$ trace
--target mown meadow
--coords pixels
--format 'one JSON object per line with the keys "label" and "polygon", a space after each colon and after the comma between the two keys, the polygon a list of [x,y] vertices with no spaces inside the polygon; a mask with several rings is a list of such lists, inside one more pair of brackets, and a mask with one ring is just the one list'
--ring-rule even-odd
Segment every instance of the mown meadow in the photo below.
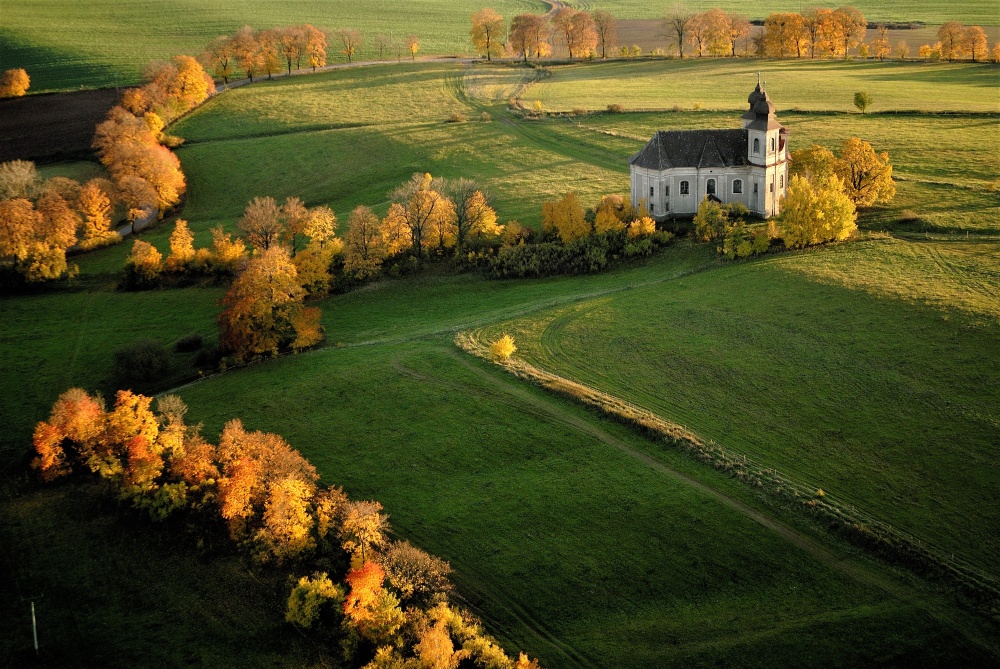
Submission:
{"label": "mown meadow", "polygon": [[[897,235],[737,264],[720,263],[710,247],[682,241],[664,253],[601,275],[501,282],[433,267],[419,276],[383,281],[321,300],[327,339],[321,350],[233,369],[177,389],[211,438],[230,417],[242,417],[249,428],[280,432],[351,498],[379,498],[400,535],[453,563],[458,590],[504,644],[541,657],[544,666],[938,666],[949,660],[982,667],[997,658],[996,630],[905,570],[887,567],[704,465],[458,351],[451,342],[458,330],[511,331],[526,359],[622,396],[851,501],[901,528],[994,572],[997,517],[986,502],[997,493],[989,463],[1000,427],[995,372],[982,362],[997,358],[1000,206],[988,84],[997,71],[969,65],[946,68],[948,90],[922,115],[848,114],[826,91],[788,85],[788,100],[772,92],[795,149],[816,142],[832,147],[857,134],[890,153],[901,181],[892,206],[862,214],[862,228]],[[733,127],[756,77],[748,71],[727,82],[716,112],[692,110],[709,102],[718,63],[698,64],[697,86],[661,86],[648,105],[660,112],[526,117],[506,110],[508,96],[542,100],[546,109],[603,109],[608,64],[539,70],[435,63],[376,66],[266,82],[220,95],[169,130],[187,141],[178,151],[190,187],[184,212],[201,245],[215,224],[230,229],[252,196],[302,197],[308,205],[330,204],[342,219],[358,203],[386,210],[388,192],[416,171],[475,178],[494,192],[500,217],[538,226],[542,201],[575,189],[586,204],[627,188],[627,160],[656,128]],[[212,344],[223,286],[194,286],[130,293],[115,290],[128,243],[75,258],[82,273],[68,285],[3,298],[0,339],[1,453],[7,471],[20,471],[33,425],[68,385],[109,391],[113,350],[148,336],[168,346],[194,332]],[[43,587],[69,644],[94,625],[110,631],[94,644],[96,658],[134,647],[117,666],[148,662],[159,634],[203,649],[202,659],[220,665],[267,666],[279,652],[299,664],[337,662],[289,638],[279,622],[251,615],[238,627],[208,608],[215,635],[206,635],[195,617],[178,627],[154,617],[130,622],[148,600],[130,601],[128,585],[94,575],[93,557],[77,558],[72,546],[86,546],[86,556],[120,550],[121,534],[107,529],[113,502],[87,501],[74,516],[78,527],[43,558],[32,555],[41,535],[23,529],[38,524],[50,536],[75,487],[36,491],[18,474],[5,489],[2,532],[13,590]],[[231,592],[248,590],[238,564],[199,560],[163,610],[180,611],[216,596],[238,613],[261,605],[204,586],[215,577]],[[846,99],[875,70],[860,64],[827,69]],[[154,594],[175,578],[150,557],[139,583]],[[886,109],[905,109],[912,91],[900,83],[877,92]],[[5,657],[22,658],[30,638],[12,621]],[[176,353],[167,388],[191,380],[190,358]],[[672,63],[636,66],[649,80],[669,79]],[[977,114],[948,113],[953,95],[969,95]],[[165,252],[170,223],[141,235]],[[90,174],[87,163],[49,166],[46,173]],[[262,598],[280,597],[281,585],[264,581]],[[23,609],[11,599],[2,618],[13,621]],[[156,528],[135,541],[156,546]],[[784,86],[779,75],[769,75],[769,91]],[[255,643],[233,653],[245,636]]]}

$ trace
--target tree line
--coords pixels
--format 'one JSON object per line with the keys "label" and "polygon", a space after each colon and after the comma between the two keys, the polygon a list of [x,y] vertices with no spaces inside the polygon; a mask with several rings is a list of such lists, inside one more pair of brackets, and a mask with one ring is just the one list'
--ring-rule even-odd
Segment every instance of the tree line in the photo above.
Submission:
{"label": "tree line", "polygon": [[[696,14],[679,5],[662,17],[660,36],[667,39],[668,49],[655,49],[653,55],[733,57],[804,58],[848,57],[853,49],[862,58],[910,57],[910,46],[900,41],[894,51],[889,39],[889,24],[876,24],[877,37],[865,43],[869,23],[858,8],[846,6],[835,9],[813,8],[800,13],[772,13],[762,21],[762,30],[756,31],[747,16],[717,8]],[[599,10],[588,12],[563,6],[554,15],[518,14],[508,24],[495,9],[485,8],[472,15],[470,33],[476,53],[488,59],[504,56],[526,60],[551,57],[557,45],[565,49],[570,59],[620,55],[624,57],[641,55],[641,47],[617,46],[617,21],[610,12]],[[986,36],[981,27],[948,22],[939,28],[937,44],[921,46],[920,58],[956,60],[970,58],[974,61],[986,60],[988,54]],[[1000,44],[996,44],[992,54],[993,60],[1000,62]]]}
{"label": "tree line", "polygon": [[173,394],[154,399],[128,390],[119,391],[110,410],[100,397],[72,387],[55,401],[49,419],[37,423],[32,440],[37,456],[31,464],[46,482],[78,472],[89,472],[108,482],[119,498],[158,522],[181,516],[201,535],[224,535],[260,564],[270,564],[288,573],[291,586],[284,615],[288,623],[330,645],[340,645],[348,662],[367,669],[456,667],[463,660],[483,669],[538,669],[538,662],[521,653],[517,661],[509,657],[473,616],[453,602],[449,564],[404,541],[390,539],[389,517],[377,500],[350,500],[339,486],[321,487],[315,467],[279,435],[247,430],[238,418],[227,422],[215,445],[202,437],[200,426],[186,424],[187,405]]}

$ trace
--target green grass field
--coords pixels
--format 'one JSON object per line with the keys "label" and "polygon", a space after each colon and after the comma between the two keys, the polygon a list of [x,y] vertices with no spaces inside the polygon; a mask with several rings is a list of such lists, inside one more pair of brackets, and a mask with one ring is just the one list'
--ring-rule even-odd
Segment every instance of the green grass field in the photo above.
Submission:
{"label": "green grass field", "polygon": [[[935,0],[907,0],[889,3],[872,0],[859,0],[851,5],[861,10],[869,21],[921,21],[932,24],[940,24],[952,20],[967,24],[995,25],[999,22],[995,6],[987,0],[976,0],[951,5]],[[719,2],[715,0],[689,0],[683,5],[691,11],[704,11],[718,7],[731,11],[739,12],[751,18],[763,19],[772,12],[804,12],[808,5],[796,0],[779,0],[775,2],[756,0],[749,2]],[[582,9],[604,9],[621,18],[634,19],[660,18],[668,12],[669,5],[663,6],[653,5],[635,0],[570,0],[566,4]]]}
{"label": "green grass field", "polygon": [[[906,573],[877,564],[803,519],[773,508],[748,488],[579,407],[534,389],[454,349],[451,337],[461,329],[515,329],[525,357],[619,394],[830,491],[995,573],[996,483],[990,458],[1000,427],[995,369],[1000,311],[996,235],[1000,231],[995,118],[981,114],[849,115],[820,91],[778,106],[795,148],[816,142],[833,147],[855,133],[891,154],[901,181],[896,202],[863,215],[862,225],[903,235],[744,263],[721,264],[708,247],[681,242],[663,254],[601,275],[501,282],[439,272],[376,284],[323,300],[326,349],[231,370],[179,389],[210,437],[232,416],[253,428],[278,431],[315,463],[326,481],[384,503],[399,534],[452,562],[459,591],[510,649],[523,648],[550,666],[939,666],[950,660],[977,667],[997,661],[996,630]],[[616,65],[572,66],[534,84],[534,69],[433,64],[379,66],[259,84],[220,95],[170,130],[188,141],[178,152],[190,185],[184,216],[204,245],[214,224],[230,228],[253,195],[300,196],[310,205],[331,204],[343,221],[356,203],[385,209],[388,191],[417,171],[475,178],[495,192],[500,217],[537,225],[542,201],[575,188],[586,203],[627,188],[627,159],[657,127],[733,127],[749,89],[710,64],[731,90],[717,112],[605,114],[526,120],[505,112],[506,97],[589,99]],[[169,344],[194,331],[213,341],[221,286],[118,293],[113,286],[131,243],[76,257],[82,273],[72,285],[3,298],[0,325],[0,457],[9,465],[22,460],[32,429],[61,391],[74,384],[98,390],[111,382],[112,351],[140,337]],[[277,622],[258,616],[209,642],[197,618],[177,628],[149,614],[125,585],[95,578],[90,558],[67,570],[77,544],[91,555],[121,550],[121,538],[93,500],[49,556],[25,557],[54,534],[60,512],[76,494],[70,487],[2,496],[0,543],[16,577],[59,593],[46,606],[67,630],[104,629],[99,657],[127,649],[119,666],[154,663],[156,642],[204,648],[200,661],[264,666],[280,653],[293,665],[319,661]],[[986,107],[983,67],[942,69],[947,89]],[[216,577],[192,564],[165,610],[180,610],[208,594],[197,585]],[[830,68],[846,91],[866,75],[926,71]],[[22,658],[30,639],[12,624],[0,657]],[[693,85],[676,98],[656,97],[658,108],[710,101]],[[898,83],[880,94],[886,109],[899,108],[912,92]],[[75,163],[49,166],[45,174],[93,175],[92,165]],[[141,582],[151,592],[170,587],[174,566]],[[248,589],[223,563],[218,577],[230,591]],[[172,225],[142,234],[164,252]],[[652,81],[669,74],[659,63],[636,65]],[[99,598],[66,584],[77,580],[107,589]],[[904,207],[918,212],[923,224],[897,223]],[[232,601],[232,616],[264,601]],[[60,647],[66,655],[83,632],[73,631]],[[191,361],[175,355],[177,383]],[[255,641],[216,661],[245,635]],[[814,63],[786,75],[803,83]],[[468,123],[444,123],[454,111],[468,115]],[[4,602],[5,621],[21,609]],[[211,625],[227,624],[210,609]]]}

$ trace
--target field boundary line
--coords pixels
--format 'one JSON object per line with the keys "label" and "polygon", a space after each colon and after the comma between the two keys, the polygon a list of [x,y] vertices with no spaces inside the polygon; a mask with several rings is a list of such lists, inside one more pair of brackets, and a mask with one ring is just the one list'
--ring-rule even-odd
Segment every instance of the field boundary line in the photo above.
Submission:
{"label": "field boundary line", "polygon": [[953,584],[969,604],[982,612],[995,611],[1000,604],[1000,585],[995,578],[965,561],[848,504],[745,456],[731,453],[713,441],[706,441],[692,431],[628,401],[516,359],[497,360],[473,332],[464,331],[456,334],[455,343],[461,350],[492,363],[517,377],[595,409],[644,433],[680,449],[693,457],[822,521],[850,542],[889,562],[904,565],[917,573]]}

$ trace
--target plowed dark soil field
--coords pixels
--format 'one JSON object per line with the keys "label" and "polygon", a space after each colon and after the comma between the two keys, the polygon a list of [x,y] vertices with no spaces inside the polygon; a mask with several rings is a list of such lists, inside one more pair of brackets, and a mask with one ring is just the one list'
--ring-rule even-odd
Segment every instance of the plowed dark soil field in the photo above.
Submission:
{"label": "plowed dark soil field", "polygon": [[0,162],[19,159],[43,162],[70,157],[83,157],[90,153],[90,146],[96,126],[118,99],[120,92],[113,88],[74,92],[31,95],[19,98],[0,100]]}

